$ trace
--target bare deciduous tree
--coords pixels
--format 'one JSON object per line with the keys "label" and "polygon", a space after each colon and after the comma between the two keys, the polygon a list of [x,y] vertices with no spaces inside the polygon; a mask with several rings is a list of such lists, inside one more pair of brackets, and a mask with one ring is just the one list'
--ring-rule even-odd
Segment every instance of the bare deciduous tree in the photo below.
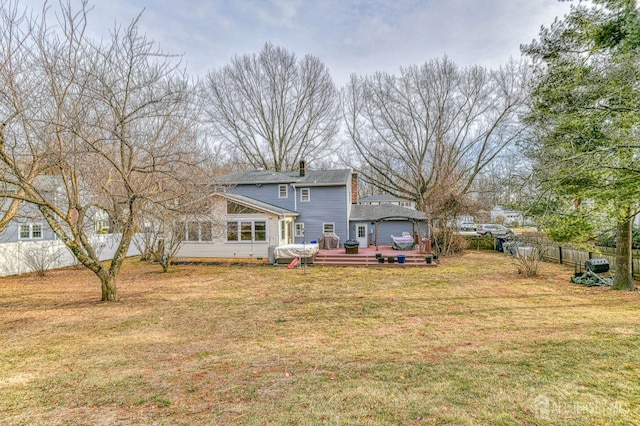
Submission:
{"label": "bare deciduous tree", "polygon": [[363,178],[384,192],[414,200],[419,208],[430,214],[436,213],[450,200],[459,200],[469,192],[476,177],[505,147],[517,139],[524,129],[517,118],[524,101],[525,66],[512,62],[496,71],[489,71],[481,67],[459,68],[446,57],[427,62],[423,65],[403,68],[398,76],[380,72],[370,77],[352,77],[342,96],[347,131],[355,149],[353,165]]}
{"label": "bare deciduous tree", "polygon": [[[76,12],[69,3],[60,1],[56,22],[51,23],[51,11],[44,9],[41,19],[16,12],[15,4],[2,4],[1,11],[4,31],[0,43],[12,53],[4,60],[1,87],[8,88],[2,97],[1,112],[12,120],[5,121],[0,146],[0,165],[6,185],[19,190],[1,195],[35,205],[57,236],[83,265],[93,271],[101,280],[102,300],[117,300],[116,279],[136,229],[137,212],[149,203],[169,203],[197,176],[200,148],[194,135],[194,111],[192,86],[181,71],[178,61],[160,51],[137,30],[137,18],[127,27],[115,27],[109,40],[93,41],[86,35],[88,6],[85,0]],[[122,238],[109,264],[102,263],[90,240],[93,217],[100,211],[107,213]],[[54,177],[63,189],[55,194],[45,193],[34,181],[34,177],[43,175]]]}
{"label": "bare deciduous tree", "polygon": [[145,260],[156,262],[162,267],[163,272],[168,273],[175,256],[185,240],[184,223],[182,217],[178,211],[168,209],[164,206],[151,205],[153,210],[148,210],[141,212],[138,221],[140,225],[141,232],[134,242],[138,248],[143,254]]}
{"label": "bare deciduous tree", "polygon": [[259,55],[235,56],[229,65],[209,73],[205,86],[206,111],[218,137],[223,141],[235,158],[256,168],[278,171],[291,171],[304,158],[316,160],[330,154],[332,141],[338,130],[339,115],[338,95],[328,70],[318,58],[308,55],[297,61],[295,55],[267,42]]}
{"label": "bare deciduous tree", "polygon": [[[32,52],[26,49],[20,48],[32,35],[30,26],[21,25],[27,20],[24,11],[19,6],[17,1],[10,1],[0,0],[0,7],[2,11],[0,18],[0,65],[0,81],[4,84],[0,88],[0,145],[4,146],[10,136],[22,138],[29,143],[28,137],[29,133],[28,128],[21,128],[19,121],[19,111],[27,107],[24,103],[33,102],[35,95],[36,82],[27,76],[32,62]],[[11,184],[16,178],[11,169],[0,163],[0,173],[2,181],[0,185],[0,232],[2,232],[18,213],[24,196],[24,191],[18,186]],[[39,164],[33,164],[31,168],[25,170],[22,178],[31,183],[39,171]],[[21,79],[20,90],[24,93],[19,97],[15,96],[16,86],[14,79]]]}
{"label": "bare deciduous tree", "polygon": [[[174,203],[148,203],[145,208],[138,212],[138,221],[141,232],[133,241],[146,260],[157,262],[162,268],[164,273],[168,272],[178,252],[184,243],[188,240],[187,235],[190,230],[190,224],[198,224],[198,231],[202,234],[208,233],[212,239],[214,228],[224,226],[226,222],[224,216],[221,217],[211,210],[208,193],[213,190],[208,184],[199,186],[193,186],[191,190],[182,194]],[[206,241],[205,235],[199,235],[198,240]]]}

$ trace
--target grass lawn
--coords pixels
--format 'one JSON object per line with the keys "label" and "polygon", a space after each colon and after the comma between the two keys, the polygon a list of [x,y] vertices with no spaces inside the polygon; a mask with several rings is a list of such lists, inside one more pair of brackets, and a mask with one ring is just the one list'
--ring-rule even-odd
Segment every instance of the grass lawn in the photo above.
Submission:
{"label": "grass lawn", "polygon": [[57,270],[42,278],[27,276],[0,278],[0,425],[173,425],[246,424],[435,425],[446,424],[617,425],[640,424],[640,294],[577,286],[568,282],[573,270],[544,263],[541,276],[529,280],[518,275],[511,259],[498,253],[470,251],[462,257],[444,259],[439,268],[310,268],[305,271],[271,267],[181,266],[164,275],[158,266],[128,261],[118,283],[121,302],[101,303],[98,281],[86,270]]}

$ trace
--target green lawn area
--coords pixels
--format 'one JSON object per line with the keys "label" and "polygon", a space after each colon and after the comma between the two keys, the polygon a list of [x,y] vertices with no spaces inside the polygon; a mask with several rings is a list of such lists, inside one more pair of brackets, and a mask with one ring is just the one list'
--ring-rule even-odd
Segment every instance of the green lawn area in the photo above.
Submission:
{"label": "green lawn area", "polygon": [[511,259],[495,252],[470,251],[463,256],[443,259],[439,268],[313,268],[292,270],[286,268],[194,265],[176,267],[172,273],[162,274],[158,266],[128,260],[119,282],[120,302],[100,303],[99,282],[87,270],[56,270],[43,278],[29,276],[0,278],[0,425],[178,425],[241,424],[438,425],[442,424],[621,425],[640,424],[640,294],[577,286],[568,282],[573,270],[545,263],[539,277],[526,279],[518,275]]}

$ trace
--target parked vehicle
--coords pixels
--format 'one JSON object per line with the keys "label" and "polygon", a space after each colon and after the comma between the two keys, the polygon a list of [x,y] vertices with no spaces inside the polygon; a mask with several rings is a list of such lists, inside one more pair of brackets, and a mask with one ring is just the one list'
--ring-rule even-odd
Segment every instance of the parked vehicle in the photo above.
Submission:
{"label": "parked vehicle", "polygon": [[482,224],[477,227],[476,231],[479,235],[500,236],[508,236],[514,234],[512,230],[502,225],[496,224]]}
{"label": "parked vehicle", "polygon": [[475,223],[464,222],[460,224],[460,231],[465,232],[472,231],[476,231],[477,229],[477,227]]}

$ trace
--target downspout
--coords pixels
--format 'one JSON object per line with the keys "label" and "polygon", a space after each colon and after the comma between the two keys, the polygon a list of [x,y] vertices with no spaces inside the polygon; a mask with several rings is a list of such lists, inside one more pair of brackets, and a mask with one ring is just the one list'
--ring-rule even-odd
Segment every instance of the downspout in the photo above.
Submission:
{"label": "downspout", "polygon": [[294,211],[298,212],[297,211],[297,195],[296,186],[293,185],[295,184],[290,184],[294,191]]}
{"label": "downspout", "polygon": [[[294,194],[294,210],[297,214],[297,193],[296,188],[293,183],[289,185],[293,188]],[[292,232],[292,240],[294,244],[296,238],[295,233],[296,223],[298,216],[297,216],[293,218]]]}

